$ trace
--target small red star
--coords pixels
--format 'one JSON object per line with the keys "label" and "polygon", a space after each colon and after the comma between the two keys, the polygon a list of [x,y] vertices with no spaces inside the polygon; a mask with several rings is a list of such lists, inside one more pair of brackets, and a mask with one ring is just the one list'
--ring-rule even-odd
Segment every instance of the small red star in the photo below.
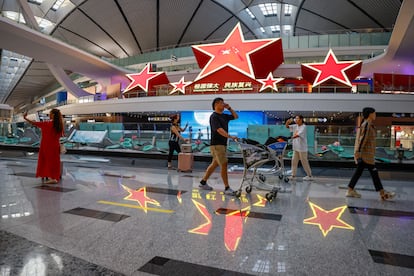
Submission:
{"label": "small red star", "polygon": [[275,91],[278,91],[276,84],[285,79],[283,78],[273,78],[273,76],[271,72],[270,71],[266,79],[259,79],[257,80],[263,84],[261,88],[259,90],[260,92],[268,88],[270,88]]}
{"label": "small red star", "polygon": [[150,83],[149,85],[150,80],[154,79],[154,78],[166,73],[162,72],[152,72],[151,69],[151,65],[149,62],[143,69],[140,73],[126,74],[127,77],[132,81],[124,91],[124,93],[137,87],[139,87],[147,93],[150,88]]}
{"label": "small red star", "polygon": [[176,92],[183,92],[181,93],[185,94],[185,87],[192,83],[190,82],[185,82],[184,80],[184,76],[179,80],[181,81],[177,82],[171,83],[172,86],[174,86],[173,90],[169,93],[170,95]]}
{"label": "small red star", "polygon": [[313,217],[304,220],[304,224],[309,224],[318,225],[324,236],[325,236],[334,228],[340,228],[353,230],[354,227],[341,220],[340,217],[347,207],[348,206],[343,206],[335,208],[329,211],[325,210],[309,201],[309,204],[311,208],[313,213]]}
{"label": "small red star", "polygon": [[317,86],[327,81],[332,80],[336,81],[350,87],[352,87],[351,81],[357,76],[359,76],[360,68],[356,75],[350,80],[349,75],[355,75],[354,73],[350,74],[348,71],[354,67],[361,67],[362,61],[338,61],[335,55],[331,49],[330,49],[323,63],[314,63],[302,64],[302,75],[307,75],[303,72],[304,66],[312,71],[317,72],[317,75],[313,82],[313,87]]}
{"label": "small red star", "polygon": [[192,46],[194,52],[200,67],[203,68],[195,80],[198,80],[219,70],[226,67],[230,67],[239,72],[251,78],[255,78],[251,60],[251,54],[259,51],[270,44],[275,43],[278,39],[271,39],[245,40],[243,36],[240,23],[238,23],[227,37],[223,43],[214,43],[195,46]]}
{"label": "small red star", "polygon": [[146,213],[147,211],[147,204],[152,204],[160,207],[160,203],[153,199],[149,198],[146,194],[146,187],[143,187],[137,190],[130,189],[130,188],[123,185],[121,186],[130,194],[123,199],[127,200],[136,201],[143,209]]}

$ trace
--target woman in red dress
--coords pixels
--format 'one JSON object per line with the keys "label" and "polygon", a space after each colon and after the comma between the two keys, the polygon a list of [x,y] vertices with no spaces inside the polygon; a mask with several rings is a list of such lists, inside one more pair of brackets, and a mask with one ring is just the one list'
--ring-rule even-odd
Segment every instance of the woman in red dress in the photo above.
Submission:
{"label": "woman in red dress", "polygon": [[38,156],[38,160],[36,173],[36,177],[41,177],[47,179],[46,184],[57,184],[61,177],[60,145],[59,139],[64,135],[63,122],[61,112],[57,109],[51,109],[49,116],[50,120],[39,122],[31,120],[27,118],[27,111],[23,116],[26,121],[35,126],[41,128],[41,141]]}

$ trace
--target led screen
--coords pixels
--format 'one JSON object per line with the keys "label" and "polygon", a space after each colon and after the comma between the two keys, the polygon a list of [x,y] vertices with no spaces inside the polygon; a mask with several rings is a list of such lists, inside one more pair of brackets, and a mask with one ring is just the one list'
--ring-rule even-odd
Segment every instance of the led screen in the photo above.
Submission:
{"label": "led screen", "polygon": [[[210,133],[209,118],[212,112],[213,111],[186,111],[181,113],[181,127],[184,127],[187,122],[192,129],[192,139],[198,139],[199,133],[201,133],[203,139],[210,139]],[[239,118],[230,122],[229,125],[229,131],[231,135],[234,135],[240,138],[247,138],[247,129],[248,125],[261,125],[265,124],[265,120],[263,112],[257,111],[238,111]],[[183,134],[183,136],[188,137],[189,134],[188,129]],[[228,111],[225,111],[226,114]]]}

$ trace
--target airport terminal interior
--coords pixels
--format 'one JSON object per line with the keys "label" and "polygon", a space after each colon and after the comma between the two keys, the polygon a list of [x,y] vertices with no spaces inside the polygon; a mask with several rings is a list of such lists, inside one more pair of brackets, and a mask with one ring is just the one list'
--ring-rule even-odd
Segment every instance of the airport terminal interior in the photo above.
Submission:
{"label": "airport terminal interior", "polygon": [[[0,276],[25,275],[375,275],[414,275],[414,110],[414,0],[359,1],[276,0],[0,0]],[[356,185],[360,198],[346,196],[350,180],[355,170],[354,145],[362,119],[361,109],[369,106],[376,110],[376,148],[374,157],[384,189],[396,196],[390,200],[382,200],[367,169]],[[206,190],[198,186],[212,159],[210,150],[212,102],[215,97],[222,97],[240,117],[229,123],[228,134],[238,139],[228,139],[227,148],[229,185],[236,192],[227,194],[218,168],[207,181],[213,190]],[[24,113],[32,121],[47,121],[54,107],[63,114],[64,134],[59,141],[66,151],[60,154],[60,181],[52,185],[47,178],[36,177],[42,131],[24,120]],[[299,115],[303,116],[307,131],[308,157],[312,173],[309,180],[300,162],[296,177],[292,177],[293,134],[284,124]],[[181,150],[194,161],[184,170],[175,151],[171,169],[167,167],[171,122],[176,114],[183,129]]]}

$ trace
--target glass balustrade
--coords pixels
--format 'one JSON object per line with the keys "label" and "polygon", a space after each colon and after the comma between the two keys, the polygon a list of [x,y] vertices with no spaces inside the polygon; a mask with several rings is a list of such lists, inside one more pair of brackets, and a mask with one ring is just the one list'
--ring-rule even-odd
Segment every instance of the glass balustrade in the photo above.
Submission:
{"label": "glass balustrade", "polygon": [[[83,122],[78,124],[67,123],[66,128],[66,135],[64,142],[70,153],[70,149],[85,151],[99,151],[124,152],[168,154],[169,123],[104,123],[100,122],[90,123]],[[308,141],[309,155],[309,160],[334,161],[346,161],[353,162],[353,157],[355,137],[355,126],[343,126],[324,124],[309,125]],[[391,127],[377,127],[377,149],[376,156],[377,162],[387,163],[406,162],[414,162],[413,148],[414,142],[414,131],[406,131],[407,135],[396,137],[392,133]],[[3,147],[12,146],[24,146],[25,150],[38,147],[41,137],[40,130],[26,123],[0,123],[0,143]],[[204,130],[194,129],[191,133],[187,130],[182,134],[186,138],[191,139],[192,149],[196,155],[209,156],[209,132]],[[265,137],[259,137],[255,131],[253,137],[248,130],[244,138],[255,140],[263,144],[271,135],[276,135],[275,132],[265,132]],[[240,148],[236,142],[229,141],[228,152],[231,157],[241,157]],[[290,159],[293,153],[289,145],[283,157]],[[396,146],[397,139],[400,146]],[[289,139],[288,145],[292,144]]]}

